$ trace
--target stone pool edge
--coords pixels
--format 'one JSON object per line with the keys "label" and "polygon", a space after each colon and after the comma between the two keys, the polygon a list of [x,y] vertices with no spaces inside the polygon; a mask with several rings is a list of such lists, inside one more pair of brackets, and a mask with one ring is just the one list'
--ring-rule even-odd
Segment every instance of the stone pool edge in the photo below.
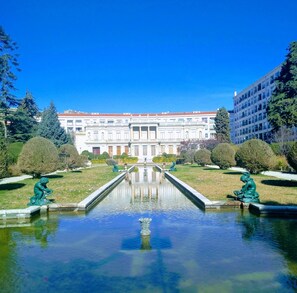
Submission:
{"label": "stone pool edge", "polygon": [[[223,207],[236,207],[240,208],[240,203],[236,203],[235,205],[230,205],[226,204],[226,201],[212,201],[184,182],[173,175],[167,170],[165,170],[164,173],[166,178],[172,183],[188,197],[196,204],[201,208],[206,209],[219,209]],[[157,165],[156,164],[156,168],[161,171],[163,171],[161,167]]]}
{"label": "stone pool edge", "polygon": [[246,204],[241,203],[237,201],[228,203],[228,201],[211,201],[203,195],[184,182],[173,175],[167,170],[163,170],[158,164],[154,166],[160,171],[164,171],[165,177],[169,180],[179,189],[195,202],[198,206],[204,209],[216,209],[236,207],[240,208],[247,207],[251,213],[261,216],[280,216],[282,217],[297,216],[297,206],[293,206],[267,205],[254,203]]}
{"label": "stone pool edge", "polygon": [[[124,171],[113,179],[102,186],[92,193],[79,203],[63,203],[59,204],[53,203],[48,205],[40,206],[32,206],[22,209],[14,209],[0,210],[0,220],[4,220],[4,221],[12,219],[16,219],[21,221],[30,219],[30,218],[43,212],[52,211],[87,211],[93,207],[97,202],[103,198],[115,187],[124,179],[126,175],[126,171]],[[128,173],[132,171],[135,166],[131,166],[127,171]]]}

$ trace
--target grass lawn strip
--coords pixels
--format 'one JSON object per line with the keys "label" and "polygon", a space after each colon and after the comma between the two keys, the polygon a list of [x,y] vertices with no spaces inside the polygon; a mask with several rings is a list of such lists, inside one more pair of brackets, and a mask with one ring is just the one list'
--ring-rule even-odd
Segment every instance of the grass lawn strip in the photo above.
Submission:
{"label": "grass lawn strip", "polygon": [[[212,200],[226,200],[228,195],[233,195],[233,191],[241,189],[243,184],[240,180],[241,172],[229,170],[222,170],[205,167],[200,167],[196,165],[177,165],[177,172],[172,172],[172,174],[189,185],[209,199]],[[297,181],[284,180],[273,177],[262,175],[251,175],[257,186],[257,191],[260,195],[260,202],[264,204],[277,205],[297,205]]]}
{"label": "grass lawn strip", "polygon": [[[119,174],[112,171],[112,167],[103,165],[105,166],[97,166],[92,168],[84,169],[78,171],[57,173],[58,174],[46,176],[49,178],[48,188],[53,189],[53,196],[48,198],[54,198],[56,203],[77,203],[81,201],[93,192],[117,176]],[[9,183],[0,185],[0,209],[7,209],[26,208],[30,198],[33,194],[34,185],[39,179],[27,179],[19,182]]]}

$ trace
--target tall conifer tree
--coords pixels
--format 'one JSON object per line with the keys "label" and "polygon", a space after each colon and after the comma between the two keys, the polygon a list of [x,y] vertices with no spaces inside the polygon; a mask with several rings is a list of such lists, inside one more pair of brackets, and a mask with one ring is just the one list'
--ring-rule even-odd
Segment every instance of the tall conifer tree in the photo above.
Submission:
{"label": "tall conifer tree", "polygon": [[20,106],[18,107],[16,111],[12,111],[7,116],[10,123],[7,128],[8,130],[8,138],[10,142],[14,142],[18,141],[25,142],[29,140],[29,139],[33,137],[37,130],[37,126],[38,124],[36,120],[39,112],[36,104],[34,98],[31,93],[27,91],[25,96],[21,102]]}
{"label": "tall conifer tree", "polygon": [[215,123],[214,127],[216,132],[216,137],[219,143],[229,143],[231,142],[230,135],[230,121],[228,111],[223,107],[218,110],[215,119]]}
{"label": "tall conifer tree", "polygon": [[268,120],[272,127],[275,132],[283,126],[291,128],[293,126],[297,126],[297,41],[290,43],[288,50],[289,51],[285,61],[281,69],[280,76],[276,80],[276,86],[274,91],[268,103],[267,112],[268,116]]}
{"label": "tall conifer tree", "polygon": [[47,109],[46,108],[42,114],[37,133],[40,136],[46,138],[50,140],[58,147],[64,144],[70,143],[69,138],[69,137],[64,129],[64,128],[61,127],[56,110],[56,109],[53,102],[51,102],[49,107]]}

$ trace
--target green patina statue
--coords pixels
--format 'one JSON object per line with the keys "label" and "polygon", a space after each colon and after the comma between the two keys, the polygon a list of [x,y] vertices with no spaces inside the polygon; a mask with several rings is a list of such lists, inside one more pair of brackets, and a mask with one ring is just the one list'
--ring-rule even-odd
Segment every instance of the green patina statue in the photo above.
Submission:
{"label": "green patina statue", "polygon": [[47,183],[49,182],[49,179],[45,177],[42,177],[34,186],[34,196],[31,197],[28,206],[32,206],[36,205],[38,206],[45,205],[51,203],[51,201],[46,198],[49,194],[50,195],[53,191],[47,187]]}
{"label": "green patina statue", "polygon": [[113,165],[112,173],[113,172],[119,172],[119,168],[118,165],[114,164],[116,165]]}
{"label": "green patina statue", "polygon": [[245,203],[259,203],[259,195],[256,191],[256,185],[254,181],[250,176],[250,174],[249,172],[245,172],[240,178],[241,181],[245,183],[242,187],[241,190],[235,190],[234,193],[236,197],[236,199],[241,201]]}
{"label": "green patina statue", "polygon": [[177,171],[176,166],[175,168],[176,163],[174,162],[172,162],[172,164],[169,169],[169,171]]}

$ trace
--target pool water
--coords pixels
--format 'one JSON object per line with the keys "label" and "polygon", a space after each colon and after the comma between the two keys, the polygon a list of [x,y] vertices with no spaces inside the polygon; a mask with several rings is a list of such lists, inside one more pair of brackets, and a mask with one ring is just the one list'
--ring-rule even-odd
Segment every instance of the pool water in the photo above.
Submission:
{"label": "pool water", "polygon": [[[68,213],[61,214],[55,213],[39,217],[26,226],[5,228],[0,229],[0,292],[162,292],[295,292],[297,288],[297,221],[293,219],[264,218],[255,216],[244,210],[211,211],[203,212],[159,173],[150,168],[140,169],[138,173],[132,173],[93,209],[87,215]],[[151,233],[150,237],[141,237],[139,218],[149,216],[152,220],[150,227]]]}

